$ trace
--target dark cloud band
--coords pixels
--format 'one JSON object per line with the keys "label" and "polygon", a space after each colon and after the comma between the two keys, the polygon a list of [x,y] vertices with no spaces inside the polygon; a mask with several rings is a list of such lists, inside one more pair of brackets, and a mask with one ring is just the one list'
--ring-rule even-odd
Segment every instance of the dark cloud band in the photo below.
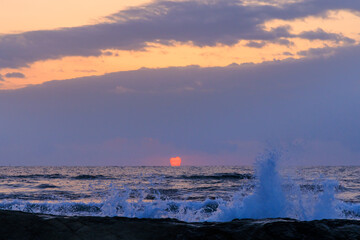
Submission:
{"label": "dark cloud band", "polygon": [[[308,160],[307,164],[357,164],[360,156],[360,133],[358,129],[360,114],[359,76],[360,46],[354,47],[338,48],[330,57],[292,59],[254,64],[233,65],[226,67],[202,68],[194,66],[179,68],[151,69],[114,73],[65,81],[56,81],[11,91],[0,91],[0,117],[1,126],[0,143],[0,161],[9,161],[15,163],[62,165],[74,164],[81,159],[86,162],[90,156],[103,164],[115,163],[104,161],[104,154],[112,154],[117,164],[124,165],[134,164],[133,159],[138,159],[137,165],[145,164],[143,156],[136,155],[144,149],[136,144],[136,139],[151,138],[170,146],[170,150],[161,146],[147,145],[147,155],[168,154],[174,149],[181,152],[203,152],[211,155],[232,154],[237,148],[230,142],[242,142],[290,141],[297,139],[319,142],[337,142],[347,151],[348,155],[343,154],[333,163],[327,158]],[[112,139],[126,139],[109,149],[103,144]],[[326,145],[322,150],[330,153],[334,150],[332,145]],[[224,161],[216,164],[237,164]]]}
{"label": "dark cloud band", "polygon": [[267,21],[273,19],[282,19],[286,20],[318,14],[325,14],[327,10],[340,9],[349,9],[353,11],[360,9],[360,2],[347,0],[340,1],[334,0],[323,0],[303,1],[295,3],[282,5],[280,7],[255,5],[248,6],[242,5],[236,0],[224,1],[205,2],[197,1],[179,2],[163,1],[157,2],[141,7],[122,11],[109,17],[114,22],[93,25],[55,30],[26,32],[21,34],[4,35],[0,37],[0,68],[10,67],[14,68],[24,66],[37,60],[55,59],[67,56],[98,56],[102,54],[101,50],[107,49],[140,50],[144,48],[148,42],[160,42],[164,44],[171,44],[171,41],[190,42],[198,46],[213,46],[219,43],[229,45],[235,44],[240,40],[250,40],[249,47],[260,47],[268,42],[275,42],[286,45],[292,43],[285,38],[297,37],[309,39],[317,39],[352,42],[352,40],[339,35],[327,33],[321,30],[314,32],[305,32],[297,36],[291,35],[286,27],[282,27],[266,31],[262,25]]}
{"label": "dark cloud band", "polygon": [[23,73],[17,72],[13,72],[5,74],[5,77],[8,78],[25,78],[25,75]]}

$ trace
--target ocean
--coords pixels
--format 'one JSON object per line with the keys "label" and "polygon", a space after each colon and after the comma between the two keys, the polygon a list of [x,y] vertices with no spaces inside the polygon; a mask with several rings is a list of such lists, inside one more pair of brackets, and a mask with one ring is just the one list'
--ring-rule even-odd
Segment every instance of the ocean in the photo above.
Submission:
{"label": "ocean", "polygon": [[291,218],[300,220],[329,219],[360,219],[360,167],[356,166],[318,167],[287,167],[281,168],[277,166],[277,159],[270,158],[258,162],[254,166],[217,166],[195,167],[190,166],[174,167],[19,167],[0,167],[0,209],[66,216],[116,216],[132,218],[173,218],[188,222],[223,222],[230,221],[236,218],[240,219],[249,218],[255,219],[272,218]]}

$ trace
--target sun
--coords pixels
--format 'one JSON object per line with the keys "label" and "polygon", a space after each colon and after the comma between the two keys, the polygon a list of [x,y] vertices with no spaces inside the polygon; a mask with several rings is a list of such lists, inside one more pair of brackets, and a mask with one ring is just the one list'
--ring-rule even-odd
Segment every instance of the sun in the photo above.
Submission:
{"label": "sun", "polygon": [[181,164],[181,159],[178,155],[177,157],[174,157],[170,158],[170,162],[171,166],[175,167],[176,166],[180,166]]}

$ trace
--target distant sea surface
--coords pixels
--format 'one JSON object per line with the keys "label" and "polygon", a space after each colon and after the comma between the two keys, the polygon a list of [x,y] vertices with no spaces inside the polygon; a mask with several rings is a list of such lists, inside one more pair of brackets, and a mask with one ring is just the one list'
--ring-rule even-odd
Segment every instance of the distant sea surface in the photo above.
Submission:
{"label": "distant sea surface", "polygon": [[309,220],[325,218],[343,218],[360,219],[360,167],[305,167],[278,169],[275,161],[268,159],[254,169],[253,167],[223,167],[219,166],[199,167],[0,167],[0,209],[9,210],[18,210],[27,212],[74,216],[78,215],[87,216],[117,216],[147,218],[174,218],[185,221],[229,221],[235,218],[253,218],[288,217],[303,220]]}

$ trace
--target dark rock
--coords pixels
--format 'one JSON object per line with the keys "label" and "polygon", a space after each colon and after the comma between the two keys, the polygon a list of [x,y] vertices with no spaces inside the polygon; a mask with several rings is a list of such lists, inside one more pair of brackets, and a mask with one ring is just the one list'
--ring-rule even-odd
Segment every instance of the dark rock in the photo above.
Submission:
{"label": "dark rock", "polygon": [[278,240],[287,239],[350,239],[360,239],[360,221],[336,219],[311,221],[300,221],[292,219],[263,219],[259,220],[249,219],[237,219],[230,222],[220,223],[211,223],[207,222],[197,223],[189,223],[183,222],[173,219],[144,219],[113,217],[72,217],[56,216],[10,211],[0,211],[0,239],[12,240],[33,239],[40,240],[45,239],[58,240],[56,239],[76,240],[101,239],[101,240],[124,239],[128,240],[175,239],[213,240],[218,239],[274,239]]}

